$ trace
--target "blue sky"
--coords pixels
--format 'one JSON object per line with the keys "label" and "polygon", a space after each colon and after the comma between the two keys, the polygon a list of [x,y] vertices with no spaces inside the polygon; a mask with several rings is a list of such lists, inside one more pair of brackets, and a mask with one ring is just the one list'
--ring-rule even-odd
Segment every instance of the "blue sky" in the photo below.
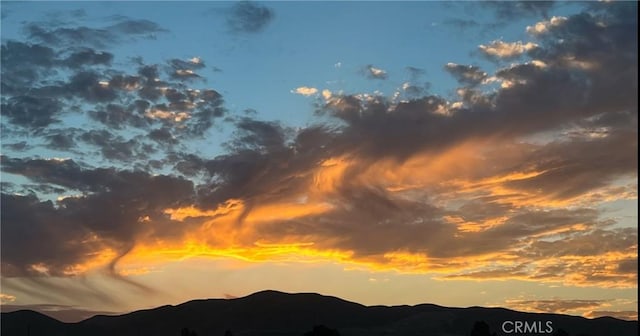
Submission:
{"label": "blue sky", "polygon": [[[519,2],[2,2],[2,309],[55,307],[55,311],[73,311],[76,319],[96,311],[120,312],[206,297],[240,296],[264,289],[321,292],[368,304],[411,304],[426,302],[456,306],[488,305],[527,310],[637,319],[637,172],[637,23],[635,3]],[[109,292],[127,293],[121,299],[100,300]],[[221,278],[215,289],[197,279]]]}

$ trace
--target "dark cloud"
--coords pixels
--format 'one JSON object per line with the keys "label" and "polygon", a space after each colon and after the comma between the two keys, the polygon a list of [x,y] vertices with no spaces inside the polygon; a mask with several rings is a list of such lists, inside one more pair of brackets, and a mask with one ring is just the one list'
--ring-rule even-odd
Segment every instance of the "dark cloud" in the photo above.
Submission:
{"label": "dark cloud", "polygon": [[[610,252],[628,252],[633,250],[638,241],[637,232],[632,228],[620,228],[616,229],[598,229],[582,235],[574,236],[568,236],[555,241],[537,241],[524,250],[523,257],[530,257],[542,255],[557,258],[565,256],[595,256]],[[620,262],[624,265],[630,259],[626,259]],[[618,271],[628,272],[627,268]]]}
{"label": "dark cloud", "polygon": [[[3,193],[2,198],[3,207],[2,218],[3,227],[2,244],[2,257],[3,276],[15,276],[31,274],[37,275],[37,271],[33,269],[31,265],[45,264],[52,268],[51,275],[62,275],[67,266],[81,262],[84,256],[96,251],[100,248],[92,244],[79,244],[73,248],[67,248],[64,243],[56,243],[56,240],[63,242],[69,239],[80,240],[86,239],[82,230],[68,229],[72,224],[62,219],[56,212],[51,202],[39,202],[35,196],[25,196],[7,195]],[[24,249],[14,243],[16,239],[29,246],[39,246],[39,249]],[[45,223],[58,223],[64,225],[53,230]],[[37,251],[50,251],[47,253],[41,253]]]}
{"label": "dark cloud", "polygon": [[30,23],[25,25],[25,30],[30,39],[43,43],[50,46],[91,46],[99,48],[104,48],[113,44],[125,41],[127,37],[134,38],[148,38],[153,37],[155,33],[167,32],[156,23],[146,20],[139,20],[125,19],[124,21],[108,26],[101,28],[95,28],[83,26],[75,27],[60,27],[55,24],[50,24]]}
{"label": "dark cloud", "polygon": [[62,188],[52,185],[46,184],[23,184],[24,189],[22,191],[27,194],[45,194],[52,195],[57,197],[58,195],[63,194],[66,190]]}
{"label": "dark cloud", "polygon": [[134,20],[128,19],[108,27],[108,29],[125,34],[132,35],[142,35],[146,34],[162,32],[166,32],[166,30],[156,23],[148,20]]}
{"label": "dark cloud", "polygon": [[265,153],[276,153],[287,148],[285,144],[287,137],[287,130],[277,123],[259,121],[248,118],[243,118],[236,124],[237,130],[234,139],[226,145],[230,150],[236,152],[248,150]]}
{"label": "dark cloud", "polygon": [[19,141],[21,142],[11,143],[2,143],[2,146],[14,151],[24,151],[29,149],[33,147],[26,142],[28,141]]}
{"label": "dark cloud", "polygon": [[5,104],[4,100],[0,108],[2,109],[4,117],[8,118],[10,122],[16,125],[33,129],[38,129],[46,127],[54,123],[58,122],[57,115],[61,113],[63,107],[60,101],[52,98],[32,96],[15,96],[7,99]]}
{"label": "dark cloud", "polygon": [[605,186],[615,179],[622,176],[631,176],[637,172],[637,144],[637,131],[619,132],[601,138],[576,140],[569,142],[552,143],[537,150],[524,160],[523,165],[542,173],[533,177],[510,182],[505,186],[518,190],[525,190],[530,193],[544,195],[551,198],[560,199],[568,199],[578,197],[591,190]]}
{"label": "dark cloud", "polygon": [[97,72],[91,71],[81,71],[74,74],[64,88],[66,94],[72,97],[79,97],[91,103],[98,103],[114,101],[117,97],[117,92],[112,88],[101,84],[100,82],[102,78]]}
{"label": "dark cloud", "polygon": [[181,80],[203,79],[203,77],[197,74],[195,71],[206,67],[205,63],[199,57],[195,57],[187,61],[178,59],[172,59],[167,62],[167,71],[171,78]]}
{"label": "dark cloud", "polygon": [[113,76],[108,82],[109,87],[120,90],[132,90],[137,88],[142,85],[143,81],[139,76],[127,75],[122,75],[118,74]]}
{"label": "dark cloud", "polygon": [[[476,36],[487,37],[490,33],[495,34],[496,29],[510,24],[517,20],[524,18],[547,18],[549,11],[555,7],[555,1],[518,1],[497,1],[463,2],[461,5],[467,17],[457,17],[444,19],[442,24],[448,26],[456,28],[458,33],[463,33],[467,35],[472,34]],[[488,11],[493,15],[493,20],[485,21],[478,21],[477,11]],[[461,38],[457,35],[456,38]]]}
{"label": "dark cloud", "polygon": [[[296,177],[291,175],[304,163],[296,161],[292,162],[291,151],[281,144],[273,143],[274,138],[258,139],[261,134],[253,134],[248,136],[256,135],[249,146],[257,146],[252,149],[243,149],[239,148],[233,153],[217,157],[212,160],[202,161],[203,167],[213,179],[213,183],[200,186],[199,191],[199,201],[201,206],[205,208],[213,208],[229,199],[236,198],[246,200],[250,203],[277,199],[284,196],[289,192],[296,189],[304,181],[304,177]],[[182,164],[183,170],[189,165]]]}
{"label": "dark cloud", "polygon": [[260,235],[271,239],[284,235],[295,235],[301,237],[310,237],[323,249],[335,249],[352,251],[356,259],[370,258],[384,263],[382,255],[388,252],[401,250],[412,253],[425,254],[438,258],[444,254],[460,252],[461,244],[456,247],[450,246],[455,229],[441,220],[443,210],[424,203],[397,199],[377,188],[365,188],[356,184],[348,184],[333,194],[335,210],[315,216],[310,216],[292,221],[279,222],[265,227],[260,231]]}
{"label": "dark cloud", "polygon": [[198,104],[190,120],[191,122],[187,128],[191,135],[202,136],[206,131],[212,127],[215,119],[223,117],[227,111],[223,105],[224,101],[221,94],[214,90],[208,89],[201,91],[198,96],[203,101]]}
{"label": "dark cloud", "polygon": [[200,58],[194,57],[193,59],[186,61],[179,59],[172,59],[167,62],[170,67],[175,70],[181,69],[186,70],[194,70],[201,69],[206,67],[205,63]]}
{"label": "dark cloud", "polygon": [[147,118],[133,110],[134,106],[125,106],[117,104],[108,104],[105,106],[100,108],[100,110],[95,111],[91,111],[88,113],[89,117],[113,129],[120,129],[128,125],[135,127],[142,128],[150,124]]}
{"label": "dark cloud", "polygon": [[335,96],[323,108],[323,112],[344,122],[346,126],[336,137],[334,144],[342,150],[354,150],[367,157],[380,157],[391,156],[401,158],[405,158],[428,148],[436,148],[440,145],[454,139],[443,136],[449,127],[454,127],[455,120],[435,112],[446,105],[446,100],[438,96],[427,96],[393,105],[388,99],[381,97],[375,97],[363,98],[356,96]]}
{"label": "dark cloud", "polygon": [[[162,175],[153,176],[139,171],[117,171],[113,169],[85,169],[71,160],[12,159],[2,156],[2,171],[21,174],[39,183],[46,183],[81,192],[81,196],[66,198],[57,202],[41,201],[34,195],[24,196],[2,194],[3,209],[2,214],[3,231],[2,238],[3,276],[46,275],[61,276],[73,274],[74,266],[90,260],[92,256],[108,248],[117,251],[110,268],[118,258],[129,251],[134,243],[137,236],[149,228],[141,224],[140,219],[148,216],[158,221],[168,221],[163,212],[164,208],[186,203],[194,192],[192,183],[183,179]],[[37,246],[38,249],[23,250],[23,246]],[[81,244],[68,244],[74,241],[85,241]]]}
{"label": "dark cloud", "polygon": [[135,138],[127,140],[120,136],[115,135],[107,130],[91,130],[84,133],[79,136],[78,139],[88,144],[98,147],[102,158],[110,160],[125,162],[129,162],[148,159],[148,155],[152,154],[155,151],[153,147]]}
{"label": "dark cloud", "polygon": [[30,38],[45,44],[54,46],[59,45],[72,45],[73,43],[86,44],[102,48],[116,42],[116,36],[105,29],[98,29],[86,27],[68,28],[57,28],[49,29],[37,24],[33,23],[26,26],[25,29]]}
{"label": "dark cloud", "polygon": [[2,44],[2,56],[3,70],[12,70],[16,67],[22,64],[26,64],[34,66],[41,66],[48,67],[54,64],[55,54],[54,50],[46,46],[35,44],[29,44],[21,42],[8,40],[3,46]]}
{"label": "dark cloud", "polygon": [[468,65],[468,66],[451,63],[449,63],[445,66],[445,70],[455,77],[460,83],[466,85],[475,86],[482,83],[487,77],[487,73],[483,71],[477,66]]}
{"label": "dark cloud", "polygon": [[57,50],[43,46],[10,41],[3,45],[2,85],[3,95],[2,109],[8,123],[32,130],[38,130],[60,121],[66,115],[74,113],[84,114],[93,120],[113,129],[120,130],[135,128],[147,129],[155,124],[165,127],[172,132],[174,137],[199,137],[212,127],[215,119],[222,117],[226,113],[221,95],[216,90],[188,88],[184,83],[185,79],[202,78],[191,71],[206,67],[204,61],[198,58],[193,58],[187,61],[172,58],[167,65],[169,80],[163,80],[158,65],[146,65],[141,63],[136,74],[129,74],[109,68],[114,57],[111,53],[99,51],[87,47]]}
{"label": "dark cloud", "polygon": [[151,131],[150,131],[148,136],[153,140],[159,143],[164,144],[177,144],[178,140],[173,137],[175,136],[172,135],[170,130],[166,128],[158,128],[160,129],[155,129]]}
{"label": "dark cloud", "polygon": [[629,259],[623,260],[618,263],[617,271],[624,273],[637,274],[638,272],[638,262],[637,258],[635,259]]}
{"label": "dark cloud", "polygon": [[73,135],[67,132],[60,132],[46,136],[48,142],[46,147],[59,150],[69,150],[75,147],[76,145]]}
{"label": "dark cloud", "polygon": [[272,9],[258,4],[251,1],[240,1],[233,5],[230,10],[227,20],[228,27],[232,32],[239,33],[257,33],[263,31],[270,22],[274,19],[275,15]]}
{"label": "dark cloud", "polygon": [[31,86],[38,81],[41,75],[51,72],[51,67],[57,62],[54,50],[46,46],[35,44],[30,44],[14,41],[8,41],[2,45],[1,52],[1,71],[2,77],[0,81],[3,94],[18,94],[25,91],[23,88]]}
{"label": "dark cloud", "polygon": [[96,52],[95,50],[86,48],[88,49],[81,50],[74,52],[66,58],[63,62],[71,68],[78,68],[83,66],[104,65],[110,65],[113,59],[113,54],[106,52]]}
{"label": "dark cloud", "polygon": [[415,99],[425,95],[430,87],[429,83],[426,83],[426,84],[422,86],[414,85],[408,83],[405,85],[403,85],[403,90],[404,96],[409,98],[411,99]]}

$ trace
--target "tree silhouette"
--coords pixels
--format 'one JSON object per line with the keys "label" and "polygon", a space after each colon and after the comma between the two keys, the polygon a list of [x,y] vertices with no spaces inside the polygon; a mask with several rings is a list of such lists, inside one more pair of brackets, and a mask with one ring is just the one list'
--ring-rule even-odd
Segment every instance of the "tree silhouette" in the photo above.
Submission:
{"label": "tree silhouette", "polygon": [[490,331],[490,328],[488,324],[484,321],[476,321],[474,324],[473,328],[471,331],[470,336],[494,336],[497,334],[493,333],[493,335]]}
{"label": "tree silhouette", "polygon": [[340,336],[340,334],[336,329],[332,329],[327,327],[323,325],[317,325],[313,327],[313,330],[305,333],[304,336]]}

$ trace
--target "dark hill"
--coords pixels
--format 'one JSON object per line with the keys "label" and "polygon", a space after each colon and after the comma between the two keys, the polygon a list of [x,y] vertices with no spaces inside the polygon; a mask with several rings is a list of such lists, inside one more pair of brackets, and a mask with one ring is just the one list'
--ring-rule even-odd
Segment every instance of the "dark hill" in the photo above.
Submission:
{"label": "dark hill", "polygon": [[0,325],[1,329],[0,335],[50,335],[54,336],[61,335],[65,335],[68,328],[67,324],[66,324],[48,316],[31,310],[21,310],[8,313],[1,313]]}
{"label": "dark hill", "polygon": [[20,311],[2,314],[1,327],[2,335],[29,336],[85,335],[100,336],[180,336],[182,328],[188,328],[201,336],[223,336],[226,330],[231,330],[235,336],[264,335],[302,335],[317,325],[323,325],[339,331],[342,336],[355,335],[416,335],[425,336],[468,335],[476,321],[484,320],[497,335],[504,335],[499,328],[504,321],[551,321],[555,329],[561,328],[573,336],[581,334],[593,336],[624,336],[637,335],[637,322],[624,321],[611,318],[588,319],[580,317],[563,315],[523,313],[500,308],[450,308],[427,304],[412,306],[365,306],[333,297],[311,293],[291,294],[274,291],[264,291],[236,299],[214,299],[190,301],[176,306],[164,306],[117,316],[96,316],[77,323],[63,323],[33,311]]}

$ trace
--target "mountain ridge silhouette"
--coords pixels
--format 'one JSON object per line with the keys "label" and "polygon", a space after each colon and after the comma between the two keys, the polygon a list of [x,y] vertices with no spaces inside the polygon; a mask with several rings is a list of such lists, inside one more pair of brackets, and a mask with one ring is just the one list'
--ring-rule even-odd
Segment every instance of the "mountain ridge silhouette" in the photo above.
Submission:
{"label": "mountain ridge silhouette", "polygon": [[[187,328],[196,332],[198,336],[223,335],[229,329],[235,336],[270,335],[302,335],[314,326],[323,325],[338,330],[342,336],[377,335],[408,335],[467,336],[476,321],[485,321],[497,335],[507,335],[499,330],[503,321],[552,321],[555,329],[563,329],[573,335],[583,334],[591,336],[615,336],[637,335],[638,322],[621,320],[610,317],[591,319],[570,315],[520,312],[504,308],[491,308],[479,307],[455,308],[429,304],[390,306],[367,306],[336,297],[312,293],[288,293],[271,290],[265,290],[242,297],[230,299],[195,299],[176,305],[168,305],[117,315],[97,315],[76,323],[64,323],[39,312],[22,310],[1,314],[1,335],[58,336],[102,335],[137,336],[141,335],[158,336],[180,335],[180,330]],[[540,335],[540,333],[520,333],[516,335]]]}

